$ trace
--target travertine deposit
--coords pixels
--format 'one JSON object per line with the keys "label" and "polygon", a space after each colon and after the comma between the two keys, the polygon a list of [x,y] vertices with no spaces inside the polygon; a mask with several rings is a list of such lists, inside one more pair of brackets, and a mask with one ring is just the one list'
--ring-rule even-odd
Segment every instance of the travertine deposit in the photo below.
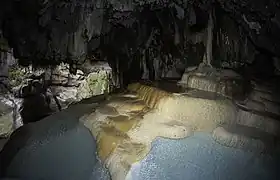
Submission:
{"label": "travertine deposit", "polygon": [[173,139],[185,138],[192,135],[194,131],[209,132],[217,142],[226,146],[233,147],[256,152],[265,152],[267,149],[267,139],[262,139],[260,133],[265,133],[270,138],[278,135],[280,127],[278,121],[253,114],[240,109],[233,101],[226,98],[216,99],[207,99],[194,97],[184,94],[175,94],[164,91],[157,88],[136,83],[128,86],[129,93],[113,95],[108,100],[103,103],[92,113],[83,117],[82,120],[96,138],[98,145],[98,154],[101,160],[105,163],[109,170],[113,180],[124,180],[132,164],[141,160],[147,155],[151,147],[152,141],[157,137],[161,137]]}

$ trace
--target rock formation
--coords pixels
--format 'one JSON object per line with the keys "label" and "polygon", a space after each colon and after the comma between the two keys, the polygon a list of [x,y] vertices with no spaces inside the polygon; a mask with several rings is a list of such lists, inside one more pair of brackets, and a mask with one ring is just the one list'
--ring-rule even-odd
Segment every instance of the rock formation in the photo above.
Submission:
{"label": "rock formation", "polygon": [[110,92],[112,75],[112,71],[107,62],[96,62],[95,65],[88,64],[87,68],[82,71],[80,69],[76,75],[70,74],[69,65],[63,63],[55,68],[39,68],[35,69],[30,66],[26,68],[18,66],[16,62],[13,61],[13,53],[9,59],[9,52],[1,52],[1,63],[0,68],[2,69],[1,74],[0,97],[1,99],[1,114],[0,118],[1,124],[1,129],[0,134],[2,138],[7,137],[17,128],[24,124],[37,121],[43,118],[68,107],[71,104],[99,95]]}

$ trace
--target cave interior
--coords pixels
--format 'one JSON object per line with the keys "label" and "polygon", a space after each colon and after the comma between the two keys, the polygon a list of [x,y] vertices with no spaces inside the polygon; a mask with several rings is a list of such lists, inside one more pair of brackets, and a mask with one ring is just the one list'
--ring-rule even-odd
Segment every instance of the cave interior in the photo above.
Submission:
{"label": "cave interior", "polygon": [[[0,5],[0,37],[1,67],[10,52],[14,58],[17,67],[32,67],[32,70],[41,69],[46,73],[65,63],[69,65],[69,72],[74,76],[79,76],[80,71],[89,76],[92,68],[101,62],[107,63],[112,71],[110,91],[95,97],[86,98],[77,106],[71,105],[63,111],[56,97],[53,96],[58,107],[58,113],[46,113],[41,116],[39,109],[39,101],[32,105],[32,115],[39,113],[33,121],[29,113],[24,114],[31,123],[27,122],[13,132],[0,154],[0,177],[25,177],[35,180],[42,176],[51,179],[89,179],[93,167],[102,166],[95,165],[96,157],[90,153],[91,150],[99,153],[99,157],[109,171],[111,177],[99,180],[124,180],[133,164],[147,157],[156,136],[177,139],[191,136],[193,132],[203,132],[212,133],[211,137],[224,146],[261,151],[270,151],[280,147],[280,95],[280,2],[273,0],[187,0],[148,0],[78,0],[1,0]],[[19,152],[28,154],[37,140],[61,132],[67,132],[75,127],[82,140],[70,133],[74,143],[80,143],[81,149],[69,145],[67,138],[61,140],[61,144],[51,144],[62,149],[66,146],[72,149],[69,153],[84,153],[79,160],[75,161],[59,151],[61,156],[68,160],[63,163],[55,162],[60,166],[65,166],[65,172],[75,171],[66,164],[82,163],[85,171],[78,167],[75,176],[55,175],[51,172],[56,170],[41,171],[40,167],[46,161],[43,159],[37,170],[34,165],[36,153],[28,161],[28,156],[18,155],[20,148],[25,149]],[[11,92],[9,78],[0,73],[1,84]],[[96,143],[89,143],[90,133],[74,119],[78,119],[88,128],[95,139]],[[22,171],[17,169],[23,159],[31,163],[32,168],[25,167]],[[203,141],[206,145],[211,141],[203,136]],[[251,176],[266,179],[269,175]],[[21,89],[21,94],[30,90],[26,87]],[[167,179],[159,174],[155,177],[162,180]],[[34,75],[28,78],[38,79],[43,78]],[[99,126],[98,121],[109,122]],[[70,119],[67,123],[58,119]],[[51,83],[52,79],[47,79],[43,81]],[[168,144],[172,142],[161,142],[158,144]],[[38,152],[46,152],[42,147]],[[94,106],[103,100],[99,107]],[[48,158],[55,157],[47,153]],[[227,150],[220,149],[222,154]],[[167,120],[170,115],[172,121]],[[120,161],[117,157],[124,157]],[[156,116],[153,111],[159,112]]]}

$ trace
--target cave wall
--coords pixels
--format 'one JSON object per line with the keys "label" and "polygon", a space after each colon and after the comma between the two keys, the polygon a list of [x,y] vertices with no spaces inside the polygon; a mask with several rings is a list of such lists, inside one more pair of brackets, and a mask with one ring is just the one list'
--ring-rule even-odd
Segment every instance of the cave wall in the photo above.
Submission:
{"label": "cave wall", "polygon": [[233,68],[237,68],[242,66],[247,63],[250,63],[254,61],[254,56],[256,52],[256,49],[250,40],[249,40],[241,26],[237,25],[232,18],[221,9],[218,6],[215,10],[215,18],[214,37],[213,41],[214,51],[213,65],[217,67]]}
{"label": "cave wall", "polygon": [[279,1],[273,1],[275,0],[267,1],[263,0],[259,1],[242,0],[230,1],[219,0],[217,1],[223,10],[228,13],[228,15],[234,19],[236,24],[240,25],[244,30],[247,36],[254,45],[260,51],[279,57],[280,54],[279,49],[279,45],[280,36],[279,31],[280,25],[279,27],[280,17],[280,5]]}
{"label": "cave wall", "polygon": [[9,47],[7,42],[5,38],[3,36],[1,30],[0,32],[0,94],[5,93],[7,93],[9,90],[7,86],[8,82],[9,73],[10,67],[16,64],[16,60],[13,55],[13,49]]}
{"label": "cave wall", "polygon": [[[264,45],[260,42],[258,44],[256,39],[249,35],[254,33],[260,36],[264,36],[259,29],[252,28],[248,33],[248,24],[244,24],[238,23],[236,19],[224,9],[219,6],[215,7],[215,24],[213,44],[214,48],[213,50],[214,52],[213,64],[215,67],[232,68],[238,71],[238,70],[242,69],[240,73],[242,73],[249,78],[253,76],[263,79],[270,79],[274,77],[277,73],[277,66],[278,60],[276,60],[278,55],[273,49],[267,49],[272,46],[261,47]],[[269,40],[269,43],[273,43],[274,40]],[[244,19],[245,15],[243,13],[242,18]],[[266,26],[267,24],[270,22],[266,22]],[[263,28],[267,28],[265,25]],[[259,23],[253,22],[257,24]],[[260,26],[257,27],[261,28]],[[277,46],[276,44],[273,45]]]}
{"label": "cave wall", "polygon": [[101,0],[64,1],[36,1],[32,0],[24,1],[19,1],[13,0],[11,1],[5,1],[5,8],[2,13],[2,28],[4,35],[9,40],[9,45],[15,49],[14,56],[20,60],[22,65],[35,64],[56,64],[67,59],[71,61],[77,61],[85,58],[87,51],[87,42],[95,35],[99,35],[102,27],[103,12],[103,4]]}
{"label": "cave wall", "polygon": [[[198,65],[203,60],[206,48],[207,38],[207,27],[209,12],[212,11],[214,21],[213,58],[212,65],[218,67],[238,67],[251,62],[260,54],[268,61],[279,58],[280,37],[278,33],[280,29],[279,2],[275,1],[260,1],[256,2],[249,0],[225,1],[221,0],[211,1],[202,0],[198,1],[164,1],[154,0],[148,1],[134,0],[124,1],[106,0],[58,1],[38,1],[30,0],[26,1],[10,0],[1,1],[0,22],[5,37],[8,41],[10,46],[14,48],[14,56],[18,58],[21,65],[35,65],[46,66],[62,62],[82,64],[88,56],[95,55],[97,50],[101,52],[100,58],[108,61],[114,71],[116,84],[126,84],[142,77],[151,80],[163,77],[175,68],[176,76],[180,75],[185,67]],[[127,76],[132,80],[126,80]]]}

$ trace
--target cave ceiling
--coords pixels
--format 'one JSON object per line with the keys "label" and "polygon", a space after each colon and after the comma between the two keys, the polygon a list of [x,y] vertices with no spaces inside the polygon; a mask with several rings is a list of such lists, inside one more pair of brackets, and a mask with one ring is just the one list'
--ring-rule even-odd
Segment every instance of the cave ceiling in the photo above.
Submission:
{"label": "cave ceiling", "polygon": [[[2,34],[7,40],[10,47],[14,48],[14,54],[22,66],[32,64],[41,66],[48,65],[57,64],[61,62],[66,62],[70,64],[77,63],[82,63],[88,55],[103,47],[103,53],[111,54],[111,56],[116,56],[123,53],[127,55],[127,62],[131,63],[132,56],[143,49],[148,46],[157,46],[160,44],[169,44],[168,48],[163,45],[162,50],[167,49],[168,52],[183,56],[185,52],[182,47],[186,38],[183,34],[185,32],[184,28],[187,26],[198,32],[208,22],[208,13],[215,10],[215,26],[214,30],[218,31],[223,28],[231,39],[240,39],[240,46],[244,44],[244,36],[253,49],[256,51],[264,53],[272,57],[280,57],[280,3],[275,0],[215,0],[211,1],[207,0],[128,0],[2,0],[0,3],[0,19]],[[178,42],[173,41],[175,32],[175,24],[181,35]],[[229,46],[225,51],[233,51],[234,46]],[[152,33],[155,38],[152,42],[149,38]],[[225,24],[229,19],[233,23]],[[221,19],[224,18],[219,24],[217,19]],[[219,49],[220,44],[213,47]],[[222,12],[222,14],[217,14],[217,12]],[[231,32],[234,28],[236,32]]]}

